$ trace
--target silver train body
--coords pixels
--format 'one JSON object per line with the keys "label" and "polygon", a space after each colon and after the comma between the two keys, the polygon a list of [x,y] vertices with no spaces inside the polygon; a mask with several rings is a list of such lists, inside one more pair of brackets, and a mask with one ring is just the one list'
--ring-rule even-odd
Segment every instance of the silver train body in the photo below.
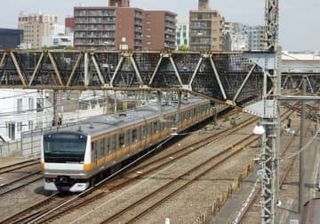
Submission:
{"label": "silver train body", "polygon": [[155,106],[144,106],[134,111],[127,112],[126,116],[106,115],[97,116],[83,121],[76,126],[62,127],[54,131],[42,135],[41,165],[45,179],[44,189],[48,191],[61,191],[80,192],[89,188],[94,177],[105,170],[118,164],[132,156],[137,154],[166,139],[174,132],[180,132],[208,118],[213,115],[214,111],[208,100],[204,100],[192,98],[187,101],[182,101],[179,113],[177,110],[177,105],[166,105],[162,106],[162,112],[160,117],[159,107]]}

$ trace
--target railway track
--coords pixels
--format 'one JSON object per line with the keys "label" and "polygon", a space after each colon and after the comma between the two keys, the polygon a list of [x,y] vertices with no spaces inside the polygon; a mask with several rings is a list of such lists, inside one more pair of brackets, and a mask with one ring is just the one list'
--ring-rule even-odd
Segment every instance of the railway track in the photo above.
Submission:
{"label": "railway track", "polygon": [[[13,164],[6,166],[0,168],[0,175],[6,177],[1,179],[9,179],[10,176],[15,176],[20,173],[23,173],[24,175],[19,177],[15,177],[11,180],[6,182],[1,181],[0,186],[0,197],[1,197],[17,190],[42,179],[41,174],[41,172],[38,168],[36,171],[28,170],[28,168],[31,168],[37,165],[39,165],[39,159],[34,159],[26,161],[25,161]],[[29,171],[25,171],[25,169],[27,170]]]}
{"label": "railway track", "polygon": [[2,167],[0,167],[0,174],[3,174],[18,170],[24,168],[36,165],[40,165],[40,160],[38,159],[33,159],[31,160],[25,161],[17,163]]}
{"label": "railway track", "polygon": [[[132,169],[123,176],[114,182],[121,182],[114,185],[109,185],[109,190],[113,191],[123,187],[123,186],[127,185],[132,182],[136,181],[149,174],[171,164],[184,157],[185,157],[211,143],[225,137],[225,136],[229,136],[235,133],[241,129],[257,121],[257,119],[250,118],[240,123],[235,127],[229,128],[225,130],[204,138],[198,141],[183,147],[175,151],[158,158],[142,165]],[[144,170],[143,172],[140,170]]]}
{"label": "railway track", "polygon": [[[164,162],[165,163],[159,164],[159,163],[164,160],[168,157],[174,156],[176,160],[183,157],[188,155],[207,144],[222,137],[227,134],[227,135],[231,134],[248,125],[256,121],[256,119],[251,118],[239,123],[237,126],[227,129],[205,138],[205,142],[201,144],[198,142],[182,148],[170,154],[160,158],[145,165],[143,167],[146,168],[157,163],[158,165],[152,167],[145,172],[135,177],[128,179],[125,181],[111,187],[108,184],[107,186],[110,190],[114,191],[128,185],[132,182],[136,180],[143,175],[147,175],[149,173],[169,164],[173,162],[172,160]],[[55,212],[50,215],[51,218],[46,217],[45,219],[41,219],[41,222],[46,222],[46,220],[51,220],[55,218],[53,214],[56,214],[56,218],[60,216],[71,210],[78,208],[85,205],[91,201],[94,201],[94,199],[98,199],[107,193],[104,192],[96,194],[94,192],[88,199],[82,198],[73,202],[72,202],[65,206],[63,210],[59,210]],[[39,216],[33,215],[32,218],[35,219],[48,211],[46,208],[44,211],[38,211]],[[26,211],[22,211],[18,214],[13,215],[15,216],[20,214],[33,213],[27,211],[31,208],[27,208]],[[129,173],[135,173],[136,169],[134,169]],[[188,148],[192,150],[184,151]],[[66,201],[61,201],[61,206],[62,204]],[[46,203],[51,203],[50,200]],[[140,167],[137,169],[141,169],[142,167]],[[42,202],[39,203],[42,204]]]}
{"label": "railway track", "polygon": [[[248,206],[244,211],[244,212],[237,223],[243,223],[247,216],[249,211],[251,210],[254,205],[254,204],[258,203],[260,192],[261,190],[259,186],[255,191],[251,200]],[[283,186],[287,177],[298,157],[293,158],[295,159],[290,160],[287,164],[283,165],[284,168],[282,172],[281,173],[279,184],[279,188],[282,189]],[[291,149],[293,144],[297,139],[297,136],[292,136],[292,137],[286,147],[281,153],[281,157],[282,157],[286,156],[289,151],[290,147]],[[305,130],[304,137],[311,127],[310,125],[306,131]],[[291,107],[291,109],[295,110],[299,108],[295,107],[289,106]]]}
{"label": "railway track", "polygon": [[4,196],[17,190],[27,186],[33,183],[43,179],[42,174],[41,176],[41,171],[37,171],[18,178],[6,183],[2,184],[0,184],[0,197]]}
{"label": "railway track", "polygon": [[[220,132],[213,136],[213,135],[209,137],[205,138],[205,144],[198,144],[200,143],[190,145],[182,148],[171,154],[169,156],[175,156],[176,159],[181,158],[189,154],[203,146],[219,138],[223,137],[222,135],[233,133],[247,125],[248,125],[256,121],[256,119],[251,118],[239,123],[236,127],[230,128]],[[63,209],[57,209],[56,211],[52,212],[47,216],[36,222],[44,223],[48,221],[48,220],[52,220],[63,215],[64,214],[80,207],[84,206],[93,201],[102,197],[107,192],[103,192],[95,193],[89,197],[83,197],[78,200],[71,202],[64,206]],[[144,167],[145,168],[149,167],[157,161],[158,165],[152,167],[147,171],[140,175],[132,178],[127,179],[119,184],[110,186],[111,185],[107,185],[107,187],[103,187],[104,189],[108,189],[111,191],[115,191],[127,185],[136,180],[143,175],[147,175],[149,173],[169,164],[170,160],[160,164],[159,163],[168,157],[166,154],[165,158],[163,157],[151,162],[146,164]],[[48,211],[43,212],[39,212],[40,215],[36,217],[34,215],[33,218],[35,219]],[[187,148],[192,149],[187,152],[185,151]],[[133,173],[136,171],[135,169],[129,173]],[[64,202],[61,203],[62,206]],[[141,169],[141,167],[138,168]]]}
{"label": "railway track", "polygon": [[[186,147],[184,147],[171,154],[165,156],[166,158],[162,157],[143,166],[143,169],[149,168],[147,171],[132,178],[126,178],[127,180],[118,184],[110,186],[104,187],[103,188],[108,190],[95,191],[88,196],[82,196],[77,199],[66,200],[60,201],[60,204],[53,201],[47,201],[47,204],[54,204],[47,209],[43,208],[38,210],[37,215],[32,215],[28,221],[32,221],[36,220],[36,223],[46,223],[51,221],[62,216],[63,215],[88,204],[93,201],[100,198],[105,195],[109,193],[109,191],[114,191],[127,185],[132,182],[137,180],[143,175],[147,175],[147,174],[171,163],[171,160],[163,162],[166,159],[170,157],[181,158],[208,144],[213,141],[231,134],[239,130],[244,127],[257,121],[257,118],[250,118],[240,123],[235,127],[226,129],[214,135],[210,136],[206,138],[204,143],[195,143]],[[25,214],[32,213],[29,208],[14,215],[16,216],[21,216],[18,214]],[[132,173],[137,171],[138,169],[142,169],[142,167],[138,167],[134,169],[133,168]],[[21,217],[19,223],[24,223]],[[190,149],[187,152],[186,149]],[[158,164],[155,167],[154,164]]]}
{"label": "railway track", "polygon": [[[196,169],[198,169],[214,158],[211,158],[206,161],[193,169],[193,170],[189,171],[173,180],[167,184],[148,195],[136,202],[125,208],[116,214],[106,219],[100,223],[107,223],[118,220],[124,214],[138,214],[135,216],[130,218],[126,223],[133,223],[141,218],[160,205],[168,199],[172,197],[191,184],[196,180],[218,166],[222,164],[226,161],[242,151],[243,149],[259,139],[260,138],[254,135],[250,135],[250,136],[240,141],[233,146],[218,154],[218,157],[224,154],[230,150],[234,151],[231,154],[227,155],[218,162],[194,177],[190,179],[191,173]],[[187,176],[190,180],[176,189],[160,200],[159,200],[152,205],[148,204],[146,209],[140,212],[133,212],[135,208],[145,201],[152,197],[156,194],[166,194],[161,191],[165,191],[168,189],[174,184]],[[281,116],[286,118],[291,115],[289,110]],[[245,143],[244,141],[249,141]],[[289,116],[288,114],[289,111]]]}
{"label": "railway track", "polygon": [[[166,201],[170,198],[179,193],[200,178],[209,172],[213,170],[244,150],[245,148],[258,140],[258,137],[253,134],[239,141],[235,144],[227,148],[191,169],[185,172],[154,191],[148,194],[139,200],[133,203],[119,211],[113,215],[102,221],[101,223],[109,223],[118,219],[125,220],[125,215],[130,216],[129,212],[130,214],[137,214],[125,221],[127,223],[131,223],[135,222],[142,217]],[[185,180],[184,183],[181,183],[181,179]],[[156,199],[158,196],[160,199]]]}
{"label": "railway track", "polygon": [[30,222],[37,217],[38,217],[48,211],[62,203],[62,202],[66,200],[66,199],[59,197],[60,195],[59,193],[55,193],[47,198],[39,202],[38,202],[24,210],[17,213],[1,221],[0,220],[0,224],[13,224],[28,223]]}

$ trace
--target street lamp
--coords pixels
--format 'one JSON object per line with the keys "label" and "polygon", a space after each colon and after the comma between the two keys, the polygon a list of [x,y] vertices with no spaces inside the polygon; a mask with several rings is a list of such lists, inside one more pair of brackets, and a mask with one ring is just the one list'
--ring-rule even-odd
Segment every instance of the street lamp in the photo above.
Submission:
{"label": "street lamp", "polygon": [[265,134],[265,129],[260,123],[256,123],[258,124],[254,127],[253,132],[253,134],[262,136],[263,135]]}

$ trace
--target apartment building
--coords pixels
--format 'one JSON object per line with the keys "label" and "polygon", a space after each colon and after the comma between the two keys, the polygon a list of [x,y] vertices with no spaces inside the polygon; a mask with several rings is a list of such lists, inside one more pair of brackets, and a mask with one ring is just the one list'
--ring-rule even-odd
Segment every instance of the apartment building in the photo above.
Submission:
{"label": "apartment building", "polygon": [[77,48],[88,48],[97,49],[118,50],[124,39],[126,40],[129,50],[161,50],[165,48],[175,49],[175,38],[176,22],[175,20],[176,14],[165,11],[146,11],[141,9],[129,7],[129,0],[109,0],[109,7],[75,7],[74,10],[75,25],[74,40],[74,46]]}
{"label": "apartment building", "polygon": [[23,31],[24,34],[23,39],[23,45],[27,48],[41,48],[42,45],[42,41],[43,37],[49,36],[53,25],[57,24],[58,20],[58,17],[54,15],[47,15],[39,13],[40,14],[28,14],[20,13],[18,20],[18,28]]}
{"label": "apartment building", "polygon": [[189,23],[187,22],[179,22],[177,23],[176,38],[176,47],[178,50],[180,46],[189,46]]}
{"label": "apartment building", "polygon": [[65,33],[66,35],[73,34],[74,32],[75,26],[75,22],[74,17],[66,17],[65,20]]}
{"label": "apartment building", "polygon": [[22,41],[23,37],[23,32],[22,30],[12,29],[0,28],[0,49],[7,48],[15,48],[19,47]]}
{"label": "apartment building", "polygon": [[230,35],[230,50],[233,51],[244,51],[249,50],[249,41],[248,30],[249,26],[240,23],[232,22],[225,22],[224,27],[224,33]]}
{"label": "apartment building", "polygon": [[210,9],[209,4],[209,0],[199,0],[198,10],[191,10],[189,14],[189,22],[190,26],[189,30],[190,45],[190,49],[194,51],[220,51],[224,50],[224,37],[223,30],[224,18],[220,15],[218,11]]}
{"label": "apartment building", "polygon": [[249,50],[254,50],[258,51],[263,50],[266,48],[265,33],[265,27],[260,25],[261,26],[250,26],[249,25],[248,30]]}
{"label": "apartment building", "polygon": [[152,50],[175,49],[176,35],[176,14],[168,11],[144,11],[143,34],[143,38],[142,42],[143,50]]}
{"label": "apartment building", "polygon": [[265,33],[264,26],[251,26],[246,24],[231,22],[226,22],[224,25],[224,33],[226,33],[230,35],[231,39],[231,50],[234,51],[244,51],[249,50],[256,51],[260,51],[265,49]]}
{"label": "apartment building", "polygon": [[132,8],[106,7],[75,7],[74,10],[75,23],[74,42],[74,46],[78,48],[102,48],[112,50],[118,49],[122,38],[127,38],[129,49],[137,50],[142,48],[142,26],[143,10]]}

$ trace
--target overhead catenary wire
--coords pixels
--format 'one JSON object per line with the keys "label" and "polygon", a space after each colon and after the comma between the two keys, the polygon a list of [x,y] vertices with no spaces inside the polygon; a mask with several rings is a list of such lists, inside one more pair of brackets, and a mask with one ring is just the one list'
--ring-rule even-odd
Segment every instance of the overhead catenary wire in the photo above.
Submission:
{"label": "overhead catenary wire", "polygon": [[308,149],[311,144],[318,138],[320,133],[318,129],[315,134],[301,149],[287,157],[283,157],[279,159],[281,161],[288,160],[300,155],[300,153],[301,153],[307,149]]}
{"label": "overhead catenary wire", "polygon": [[[25,113],[31,112],[35,112],[39,110],[39,108],[30,109],[19,111],[18,113],[17,109],[16,111],[17,107],[12,107],[15,108],[15,110],[13,110],[5,112],[0,113],[0,118],[3,117],[9,116],[22,115]],[[107,97],[101,96],[96,98],[90,99],[93,96],[87,96],[87,97],[80,100],[75,99],[71,101],[77,101],[80,103],[85,103],[89,104],[92,103],[87,101],[89,100],[95,100],[106,99],[110,97],[111,96],[105,96]],[[54,105],[50,105],[50,106],[40,108],[40,110],[50,109],[54,107]],[[61,104],[57,104],[56,106],[64,106],[67,104],[59,103]],[[105,105],[104,103],[100,105]],[[26,116],[28,116],[27,114]]]}

